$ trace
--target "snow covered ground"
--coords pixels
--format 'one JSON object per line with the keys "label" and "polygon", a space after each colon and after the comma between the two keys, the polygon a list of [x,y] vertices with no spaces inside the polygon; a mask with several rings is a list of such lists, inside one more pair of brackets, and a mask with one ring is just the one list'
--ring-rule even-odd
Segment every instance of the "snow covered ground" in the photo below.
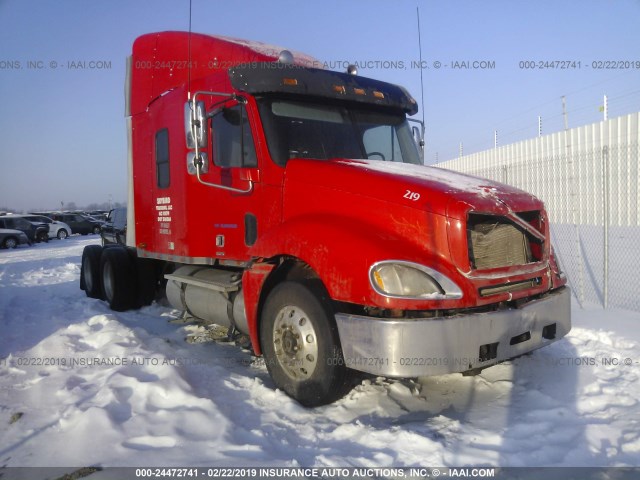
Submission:
{"label": "snow covered ground", "polygon": [[479,377],[464,377],[458,374],[406,381],[367,379],[337,403],[309,411],[274,388],[264,365],[234,345],[206,341],[186,342],[187,336],[203,340],[204,328],[173,322],[179,312],[157,305],[126,313],[111,312],[104,302],[88,299],[78,287],[80,257],[84,246],[99,241],[94,235],[0,251],[0,466],[41,466],[269,466],[640,466],[640,313],[620,310],[580,310],[574,306],[574,328],[566,339],[511,362],[485,370]]}

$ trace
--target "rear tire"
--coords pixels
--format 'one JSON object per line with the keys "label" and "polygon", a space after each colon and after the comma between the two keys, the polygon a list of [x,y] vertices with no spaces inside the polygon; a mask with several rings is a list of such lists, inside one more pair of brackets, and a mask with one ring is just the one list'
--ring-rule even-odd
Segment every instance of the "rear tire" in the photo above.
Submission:
{"label": "rear tire", "polygon": [[350,386],[350,376],[343,359],[335,318],[329,307],[330,300],[324,288],[309,281],[302,283],[287,281],[276,286],[266,300],[261,317],[260,332],[261,346],[267,368],[276,386],[306,407],[314,407],[330,403],[342,397]]}
{"label": "rear tire", "polygon": [[104,298],[108,302],[111,309],[115,311],[124,311],[135,307],[136,293],[136,273],[134,263],[125,248],[112,247],[108,247],[103,249],[100,266]]}
{"label": "rear tire", "polygon": [[90,298],[94,298],[103,299],[102,285],[101,278],[102,278],[100,264],[101,266],[102,247],[95,245],[89,245],[84,248],[82,257],[81,270],[81,289],[85,290],[86,295]]}
{"label": "rear tire", "polygon": [[67,229],[61,228],[57,233],[57,238],[61,240],[67,238],[68,236],[68,232],[65,230]]}

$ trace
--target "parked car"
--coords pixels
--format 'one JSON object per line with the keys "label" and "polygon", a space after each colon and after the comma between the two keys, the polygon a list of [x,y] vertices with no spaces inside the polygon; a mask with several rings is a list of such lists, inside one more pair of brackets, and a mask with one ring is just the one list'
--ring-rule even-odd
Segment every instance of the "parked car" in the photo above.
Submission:
{"label": "parked car", "polygon": [[66,223],[71,229],[72,234],[78,233],[84,235],[92,233],[95,234],[99,234],[101,230],[102,222],[82,214],[72,213],[57,213],[52,216],[54,220]]}
{"label": "parked car", "polygon": [[101,231],[102,245],[113,244],[117,244],[126,245],[127,208],[115,208],[108,212],[106,223],[102,227]]}
{"label": "parked car", "polygon": [[95,210],[91,211],[85,212],[85,214],[100,221],[108,221],[108,215],[111,211],[103,210]]}
{"label": "parked car", "polygon": [[48,242],[49,225],[45,223],[30,221],[18,215],[8,215],[0,217],[0,228],[18,230],[24,232],[28,238],[30,242],[38,242],[43,241]]}
{"label": "parked car", "polygon": [[19,230],[8,229],[0,228],[0,248],[15,248],[19,245],[24,244],[30,245],[31,243],[29,239],[25,233]]}
{"label": "parked car", "polygon": [[71,234],[71,230],[70,226],[63,222],[55,220],[47,216],[35,214],[30,214],[26,215],[20,215],[30,221],[46,223],[49,225],[49,238],[55,238],[62,239],[66,238]]}

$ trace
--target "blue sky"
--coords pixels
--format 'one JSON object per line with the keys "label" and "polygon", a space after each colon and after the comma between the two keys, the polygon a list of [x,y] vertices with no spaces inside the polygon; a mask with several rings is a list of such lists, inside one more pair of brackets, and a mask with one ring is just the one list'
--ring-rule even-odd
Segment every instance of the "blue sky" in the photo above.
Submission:
{"label": "blue sky", "polygon": [[[367,62],[379,68],[360,68],[359,74],[401,84],[420,100],[420,69],[411,65],[419,59],[416,7],[420,8],[423,59],[424,103],[427,128],[426,164],[457,157],[460,141],[466,154],[492,147],[496,128],[500,145],[537,136],[537,117],[542,116],[544,134],[563,129],[561,96],[566,95],[569,128],[602,120],[600,109],[604,93],[609,97],[609,117],[640,111],[640,0],[547,0],[532,2],[498,0],[396,1],[387,0],[310,2],[277,0],[269,2],[240,0],[233,2],[193,0],[193,31],[263,41],[307,53],[329,63]],[[56,208],[71,201],[80,206],[95,202],[126,201],[126,141],[123,92],[125,61],[136,36],[155,31],[188,29],[188,1],[68,0],[0,0],[0,206],[19,210]],[[573,61],[576,69],[522,69],[520,61]],[[592,68],[600,61],[634,62],[635,68],[613,69]],[[68,62],[102,61],[105,68],[68,69]],[[493,62],[494,68],[473,69],[473,61]],[[452,68],[455,62],[464,67],[466,61],[471,68]],[[43,68],[28,68],[30,61]]]}

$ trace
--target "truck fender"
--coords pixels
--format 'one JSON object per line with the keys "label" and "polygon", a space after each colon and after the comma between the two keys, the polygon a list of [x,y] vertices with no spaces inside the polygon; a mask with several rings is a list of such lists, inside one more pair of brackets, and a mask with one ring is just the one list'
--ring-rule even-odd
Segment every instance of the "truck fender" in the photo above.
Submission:
{"label": "truck fender", "polygon": [[245,312],[247,320],[248,331],[253,348],[256,355],[261,355],[258,322],[258,308],[263,285],[268,276],[276,266],[273,264],[261,263],[257,263],[244,272],[242,279],[242,289],[244,297]]}
{"label": "truck fender", "polygon": [[260,237],[249,253],[254,257],[271,258],[282,256],[295,257],[310,266],[320,278],[332,299],[340,301],[370,305],[380,302],[373,302],[373,298],[378,295],[371,288],[368,277],[371,265],[378,261],[395,258],[409,260],[424,258],[425,254],[419,251],[417,246],[358,219],[326,215],[315,215],[295,218],[284,223]]}

